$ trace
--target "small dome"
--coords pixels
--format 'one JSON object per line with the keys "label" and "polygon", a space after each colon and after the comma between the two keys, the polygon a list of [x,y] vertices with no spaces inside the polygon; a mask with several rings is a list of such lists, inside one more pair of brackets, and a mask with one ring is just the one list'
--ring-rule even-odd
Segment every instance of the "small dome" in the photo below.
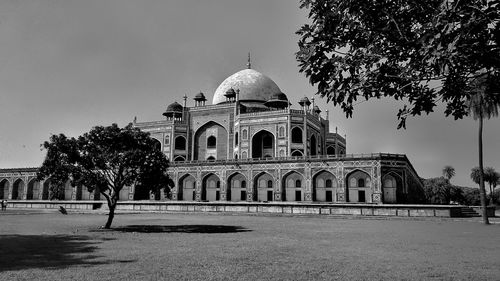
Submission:
{"label": "small dome", "polygon": [[317,113],[321,113],[321,110],[320,109],[316,104],[313,109],[313,111]]}
{"label": "small dome", "polygon": [[252,69],[245,69],[235,73],[227,78],[219,85],[214,94],[213,100],[212,104],[218,104],[226,102],[226,94],[230,89],[239,90],[239,101],[258,102],[263,103],[269,100],[273,94],[282,92],[273,80],[259,72]]}
{"label": "small dome", "polygon": [[306,105],[309,106],[311,104],[310,100],[306,97],[303,97],[299,102],[300,105],[302,106]]}
{"label": "small dome", "polygon": [[167,107],[166,112],[182,112],[183,110],[183,106],[176,102],[175,102],[171,104]]}
{"label": "small dome", "polygon": [[194,98],[195,101],[206,101],[206,99],[205,95],[201,92],[197,94],[196,95]]}

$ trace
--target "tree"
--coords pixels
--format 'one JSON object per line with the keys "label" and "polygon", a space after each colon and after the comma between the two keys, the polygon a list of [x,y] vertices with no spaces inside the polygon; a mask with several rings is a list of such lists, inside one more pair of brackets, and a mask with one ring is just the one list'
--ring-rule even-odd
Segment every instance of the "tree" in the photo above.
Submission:
{"label": "tree", "polygon": [[486,167],[484,170],[484,181],[488,183],[489,184],[490,194],[490,204],[493,205],[495,201],[494,194],[494,190],[496,186],[500,183],[500,173],[496,172],[494,168],[490,167]]}
{"label": "tree", "polygon": [[455,176],[455,169],[451,166],[448,165],[444,167],[442,171],[443,177],[448,180],[449,183],[451,179],[451,178]]}
{"label": "tree", "polygon": [[374,98],[390,97],[405,102],[398,114],[399,123],[398,128],[405,127],[406,116],[432,112],[439,101],[446,104],[445,116],[452,115],[456,120],[467,115],[467,102],[471,95],[468,90],[478,76],[484,76],[482,83],[489,92],[498,92],[500,81],[500,10],[500,0],[409,0],[393,1],[389,0],[367,1],[327,0],[301,0],[301,8],[308,9],[311,23],[303,25],[297,32],[300,37],[298,44],[299,50],[296,55],[301,71],[308,77],[311,84],[317,86],[317,94],[343,109],[347,117],[351,117],[355,106],[360,98],[367,100]]}
{"label": "tree", "polygon": [[[309,9],[309,18],[313,21],[297,30],[299,50],[296,55],[301,71],[308,77],[311,84],[317,86],[317,93],[335,105],[340,105],[347,117],[351,117],[358,98],[366,99],[388,97],[405,102],[398,112],[399,128],[405,128],[406,117],[432,112],[439,101],[446,105],[445,115],[459,119],[474,111],[471,106],[481,100],[491,104],[500,104],[500,0],[407,0],[395,1],[301,0],[301,8]],[[480,168],[482,169],[482,116],[480,122]],[[483,222],[488,223],[483,199]]]}
{"label": "tree", "polygon": [[459,202],[463,201],[463,195],[461,189],[449,183],[449,180],[443,177],[436,177],[438,178],[422,179],[424,186],[424,190],[427,203],[434,204],[450,204],[450,201],[454,201]]}
{"label": "tree", "polygon": [[51,136],[49,140],[43,143],[43,148],[47,150],[47,154],[37,176],[40,179],[50,178],[52,183],[56,186],[63,185],[69,178],[72,186],[86,186],[90,192],[97,190],[106,198],[109,210],[108,219],[104,227],[109,229],[113,220],[120,190],[124,187],[134,185],[138,188],[145,188],[156,191],[162,188],[168,189],[171,182],[166,173],[168,162],[163,153],[155,147],[155,141],[146,133],[141,131],[130,124],[123,128],[119,128],[115,123],[108,127],[97,126],[76,139],[67,137],[63,134]]}

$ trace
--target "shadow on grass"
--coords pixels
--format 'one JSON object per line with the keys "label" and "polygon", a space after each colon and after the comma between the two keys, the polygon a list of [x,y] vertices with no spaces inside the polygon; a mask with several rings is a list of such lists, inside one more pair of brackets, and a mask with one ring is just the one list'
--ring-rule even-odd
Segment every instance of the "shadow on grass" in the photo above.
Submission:
{"label": "shadow on grass", "polygon": [[153,233],[227,233],[248,232],[252,230],[239,226],[215,225],[130,225],[126,226],[113,228],[114,231],[130,232]]}
{"label": "shadow on grass", "polygon": [[96,259],[103,257],[94,254],[98,249],[97,244],[102,243],[86,236],[76,235],[0,235],[0,272],[11,270],[19,270],[35,268],[51,269],[66,268],[72,266],[89,266],[108,263],[110,261],[96,261]]}

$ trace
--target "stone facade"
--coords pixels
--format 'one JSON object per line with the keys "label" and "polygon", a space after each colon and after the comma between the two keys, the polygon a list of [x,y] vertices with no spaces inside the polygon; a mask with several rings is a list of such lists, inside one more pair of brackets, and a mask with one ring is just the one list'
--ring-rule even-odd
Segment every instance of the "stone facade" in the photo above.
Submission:
{"label": "stone facade", "polygon": [[[385,154],[374,154],[358,155],[346,154],[346,139],[335,132],[330,132],[330,123],[327,111],[325,119],[321,115],[321,110],[306,97],[299,101],[300,109],[291,109],[289,100],[271,79],[252,69],[245,69],[229,77],[219,86],[214,94],[212,105],[206,105],[205,95],[200,93],[195,96],[195,106],[188,108],[185,96],[183,106],[175,102],[167,107],[164,120],[148,122],[134,122],[134,126],[149,133],[157,142],[157,146],[172,163],[167,172],[176,184],[171,191],[171,199],[182,201],[263,201],[322,202],[341,203],[345,202],[386,203],[419,203],[422,185],[418,176],[405,155]],[[49,181],[36,181],[36,168],[0,170],[0,198],[27,200],[33,199],[44,200],[49,198]],[[94,200],[99,196],[71,186],[68,181],[63,200]],[[137,193],[133,187],[128,187],[120,193],[120,200],[161,199],[166,201],[166,195],[154,196]]]}

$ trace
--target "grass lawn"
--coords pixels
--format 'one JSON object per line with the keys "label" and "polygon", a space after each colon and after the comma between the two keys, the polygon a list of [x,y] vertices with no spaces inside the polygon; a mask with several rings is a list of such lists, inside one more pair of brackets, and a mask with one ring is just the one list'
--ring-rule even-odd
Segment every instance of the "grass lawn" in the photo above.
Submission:
{"label": "grass lawn", "polygon": [[196,214],[118,214],[113,222],[114,230],[108,231],[98,229],[105,221],[106,215],[43,213],[17,212],[0,213],[0,280],[228,280],[500,280],[500,224],[485,226],[478,220],[427,219],[423,220],[399,219],[368,219],[317,217],[288,217]]}

